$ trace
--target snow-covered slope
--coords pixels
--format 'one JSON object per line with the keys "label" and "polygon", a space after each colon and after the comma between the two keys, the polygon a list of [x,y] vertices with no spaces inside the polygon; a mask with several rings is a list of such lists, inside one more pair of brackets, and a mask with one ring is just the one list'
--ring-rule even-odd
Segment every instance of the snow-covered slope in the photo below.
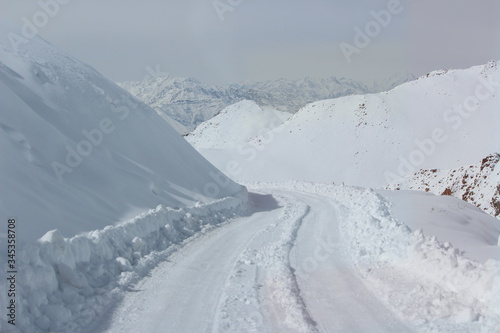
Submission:
{"label": "snow-covered slope", "polygon": [[299,80],[283,79],[259,82],[251,82],[222,86],[210,85],[191,78],[180,78],[172,76],[149,78],[139,82],[124,82],[118,84],[161,114],[165,114],[186,127],[187,131],[191,131],[200,123],[210,119],[226,107],[243,100],[252,100],[261,106],[267,106],[282,111],[293,113],[310,102],[354,94],[384,91],[394,87],[413,78],[410,74],[403,76],[396,76],[371,84],[367,84],[344,78],[331,77],[327,78],[307,78]]}
{"label": "snow-covered slope", "polygon": [[291,116],[289,113],[274,110],[267,107],[261,107],[253,101],[245,100],[232,105],[221,111],[216,117],[201,124],[192,132],[185,137],[190,143],[199,148],[206,148],[215,147],[219,149],[235,149],[252,139],[259,136],[267,130],[272,130],[280,125]]}
{"label": "snow-covered slope", "polygon": [[[228,161],[236,161],[241,171],[231,175],[240,180],[284,180],[293,179],[313,181],[332,182],[374,187],[384,186],[423,168],[450,169],[473,163],[492,153],[500,150],[500,135],[498,130],[500,102],[499,92],[500,72],[496,61],[462,70],[437,71],[383,93],[353,96],[315,102],[303,108],[282,125],[275,129],[273,135],[265,140],[253,139],[238,149],[221,152],[205,145],[198,150],[217,166],[227,172]],[[219,123],[220,132],[228,131],[235,125]],[[231,137],[227,141],[238,141],[238,137]],[[207,138],[198,142],[211,142],[211,138]],[[232,128],[230,133],[239,133]]]}
{"label": "snow-covered slope", "polygon": [[[18,222],[18,242],[35,240],[49,230],[57,228],[64,235],[69,236],[114,224],[162,204],[171,207],[184,207],[200,201],[208,202],[238,193],[242,188],[219,174],[217,170],[204,159],[176,132],[152,110],[91,68],[66,54],[39,38],[31,38],[28,43],[21,43],[17,52],[12,48],[8,37],[22,32],[10,32],[2,27],[0,33],[0,149],[2,156],[0,163],[0,209],[4,220],[15,217]],[[205,185],[222,183],[215,190],[205,191]]]}
{"label": "snow-covered slope", "polygon": [[247,190],[225,177],[206,160],[153,110],[91,68],[37,37],[21,42],[15,50],[11,44],[12,38],[23,38],[21,31],[0,27],[0,189],[0,210],[3,226],[0,230],[0,251],[5,263],[4,272],[9,271],[9,281],[4,275],[1,283],[0,304],[7,314],[0,318],[0,333],[80,332],[113,305],[115,288],[122,282],[134,278],[126,273],[133,270],[147,270],[162,258],[159,251],[169,251],[181,242],[233,217],[247,210]]}
{"label": "snow-covered slope", "polygon": [[437,194],[451,195],[473,204],[491,215],[500,216],[500,154],[493,154],[486,157],[479,163],[472,165],[449,170],[439,170],[435,169],[425,170],[421,170],[400,182],[388,185],[386,189],[409,190],[417,190],[429,192]]}

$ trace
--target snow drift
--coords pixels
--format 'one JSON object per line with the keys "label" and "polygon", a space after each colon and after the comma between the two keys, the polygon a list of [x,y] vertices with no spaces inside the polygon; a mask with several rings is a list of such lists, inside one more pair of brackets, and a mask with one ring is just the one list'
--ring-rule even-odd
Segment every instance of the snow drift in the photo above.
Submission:
{"label": "snow drift", "polygon": [[[13,50],[9,38],[14,34],[20,36],[21,32],[1,28],[0,36],[0,148],[2,155],[0,166],[0,186],[2,190],[0,209],[4,220],[15,217],[18,222],[18,242],[32,241],[42,236],[47,230],[58,229],[63,235],[71,236],[81,232],[104,228],[162,204],[169,207],[186,207],[199,201],[208,202],[236,194],[243,189],[224,176],[203,158],[177,133],[151,109],[105,78],[90,67],[67,55],[37,36],[20,45],[18,50]],[[5,237],[3,229],[0,236]]]}
{"label": "snow drift", "polygon": [[406,178],[401,181],[388,185],[387,189],[419,190],[437,194],[450,195],[460,198],[465,201],[473,204],[491,215],[500,217],[500,153],[489,155],[476,164],[455,169],[447,170],[429,169],[431,170],[421,170]]}
{"label": "snow drift", "polygon": [[[86,65],[59,50],[42,39],[35,37],[13,49],[12,38],[22,36],[20,31],[1,27],[0,33],[0,148],[2,155],[0,166],[0,209],[4,222],[15,217],[16,227],[15,277],[16,294],[8,300],[5,292],[0,293],[0,303],[4,309],[15,299],[17,315],[16,325],[7,324],[6,317],[0,319],[0,332],[78,332],[112,304],[114,288],[124,287],[135,277],[139,277],[167,251],[187,239],[246,210],[247,196],[246,189],[227,178],[200,155],[176,132],[151,109]],[[1,251],[6,258],[7,228],[0,230]]]}
{"label": "snow drift", "polygon": [[[18,291],[17,300],[17,319],[14,326],[5,322],[4,317],[0,321],[0,331],[16,333],[27,332],[92,332],[91,325],[103,315],[108,309],[116,304],[119,291],[129,288],[132,283],[145,276],[154,265],[165,259],[178,245],[202,232],[206,232],[218,224],[229,221],[233,216],[245,214],[247,199],[246,190],[235,196],[191,207],[175,209],[161,205],[132,219],[113,226],[65,239],[58,230],[53,230],[45,234],[38,242],[29,244],[17,254],[18,273],[17,278]],[[6,304],[5,293],[0,293],[0,304]]]}
{"label": "snow drift", "polygon": [[[500,250],[495,241],[500,237],[500,226],[495,218],[483,212],[470,204],[449,196],[437,197],[429,193],[402,191],[383,191],[345,186],[298,182],[248,185],[260,188],[276,188],[308,193],[327,197],[339,206],[338,213],[341,222],[339,226],[344,256],[357,267],[364,283],[397,314],[419,332],[497,332],[500,323]],[[417,210],[404,214],[408,198],[405,194],[428,197],[434,200],[421,200]],[[440,210],[430,222],[428,212],[432,210]],[[463,215],[456,211],[455,204],[462,205]],[[467,223],[463,223],[464,216],[468,216]],[[413,196],[412,203],[420,200]]]}

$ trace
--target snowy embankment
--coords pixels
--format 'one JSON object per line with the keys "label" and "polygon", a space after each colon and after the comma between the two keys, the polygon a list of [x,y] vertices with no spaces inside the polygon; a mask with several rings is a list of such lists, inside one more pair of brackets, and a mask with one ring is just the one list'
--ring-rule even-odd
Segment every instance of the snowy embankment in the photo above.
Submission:
{"label": "snowy embankment", "polygon": [[[5,195],[0,196],[0,210],[3,221],[14,218],[18,221],[16,231],[18,244],[35,241],[49,230],[57,229],[66,237],[111,225],[131,218],[158,205],[181,208],[194,205],[198,201],[208,203],[240,192],[240,186],[230,180],[204,159],[177,133],[151,109],[108,80],[92,68],[37,37],[15,49],[9,41],[12,36],[21,35],[20,31],[6,29],[0,25],[0,150],[2,154],[0,161],[0,187]],[[0,230],[0,242],[6,239],[6,228]]]}
{"label": "snowy embankment", "polygon": [[10,313],[0,319],[0,332],[74,332],[88,324],[111,304],[114,288],[123,287],[143,269],[155,261],[155,253],[167,249],[211,225],[225,221],[244,207],[246,190],[223,175],[199,154],[172,128],[151,109],[101,75],[96,70],[65,53],[39,37],[24,39],[21,29],[6,27],[0,24],[0,165],[0,211],[5,228],[0,229],[0,254],[9,263],[8,279],[2,276],[0,306]]}
{"label": "snowy embankment", "polygon": [[125,289],[133,282],[144,276],[157,263],[162,260],[182,242],[238,215],[244,214],[247,208],[247,193],[244,189],[238,195],[221,199],[209,204],[201,204],[186,208],[176,209],[160,206],[123,223],[70,238],[63,238],[57,230],[50,231],[36,243],[28,244],[18,255],[18,284],[23,286],[19,288],[18,303],[18,312],[23,315],[14,326],[7,324],[4,319],[0,320],[0,332],[78,332],[100,316],[116,301],[117,291]]}
{"label": "snowy embankment", "polygon": [[[483,263],[460,250],[468,244],[458,242],[452,245],[443,235],[438,239],[434,234],[426,234],[414,223],[411,230],[404,220],[396,220],[392,212],[392,201],[370,189],[294,182],[283,184],[275,184],[266,186],[284,188],[291,191],[311,193],[327,197],[339,206],[340,232],[344,254],[359,270],[360,276],[367,286],[403,319],[419,331],[490,332],[497,332],[500,325],[500,261],[486,258]],[[468,230],[462,230],[464,234],[479,235],[486,233],[498,240],[500,234],[500,227],[495,219],[475,209],[487,222],[468,225]],[[450,224],[440,225],[445,236],[447,227],[451,230],[454,226]],[[499,249],[497,244],[482,244],[494,247],[497,254]],[[434,203],[438,205],[440,197],[436,197]],[[459,200],[446,196],[446,200]],[[431,204],[425,209],[432,209]]]}
{"label": "snowy embankment", "polygon": [[454,327],[454,331],[477,331],[479,326],[490,332],[500,324],[500,262],[491,259],[482,264],[466,257],[461,250],[445,240],[439,240],[433,235],[426,235],[420,229],[412,230],[402,221],[397,220],[391,215],[390,202],[372,190],[347,192],[343,203],[346,207],[346,223],[341,224],[346,243],[349,247],[351,257],[359,269],[364,280],[406,320],[411,321],[417,328],[443,331]]}

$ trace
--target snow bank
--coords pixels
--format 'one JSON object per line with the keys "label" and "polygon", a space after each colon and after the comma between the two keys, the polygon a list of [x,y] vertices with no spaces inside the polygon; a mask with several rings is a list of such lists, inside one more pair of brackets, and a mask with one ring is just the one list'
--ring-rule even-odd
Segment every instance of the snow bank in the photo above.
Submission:
{"label": "snow bank", "polygon": [[500,154],[497,153],[489,155],[476,164],[455,169],[447,170],[429,169],[431,170],[421,170],[399,181],[388,185],[387,189],[419,190],[439,194],[451,195],[473,204],[488,213],[494,216],[500,217]]}
{"label": "snow bank", "polygon": [[480,328],[492,333],[500,324],[499,288],[500,278],[500,261],[490,260],[483,264],[465,257],[461,251],[448,242],[441,243],[434,235],[426,235],[420,230],[411,231],[405,224],[391,217],[389,201],[371,190],[356,190],[345,193],[347,200],[341,200],[345,207],[344,222],[341,226],[346,247],[352,260],[359,269],[365,281],[402,316],[411,322],[420,330],[475,332]]}
{"label": "snow bank", "polygon": [[[18,268],[17,283],[18,287],[17,306],[18,319],[15,326],[6,323],[5,318],[0,318],[0,332],[81,332],[83,328],[90,325],[115,302],[119,291],[146,274],[157,262],[165,258],[176,246],[185,240],[233,217],[244,213],[247,206],[247,193],[245,189],[235,196],[224,198],[208,204],[198,204],[192,207],[176,209],[160,206],[123,223],[70,238],[63,238],[58,230],[49,231],[35,243],[27,245],[21,252],[17,253]],[[5,297],[7,293],[0,293],[0,297]],[[4,299],[0,299],[2,304],[6,304]]]}
{"label": "snow bank", "polygon": [[[177,133],[151,109],[111,82],[92,68],[67,54],[37,36],[14,49],[9,40],[14,35],[22,36],[21,31],[10,30],[0,26],[0,150],[2,154],[0,161],[0,211],[3,222],[12,217],[17,220],[17,243],[28,243],[34,241],[52,229],[58,229],[65,237],[102,228],[133,217],[160,204],[179,208],[193,205],[198,201],[208,202],[230,196],[240,190],[239,186],[224,176],[201,156]],[[5,240],[5,228],[0,231],[0,243]]]}
{"label": "snow bank", "polygon": [[500,247],[497,246],[500,235],[500,223],[495,218],[476,207],[452,196],[437,196],[433,194],[421,191],[401,191],[377,190],[375,191],[391,202],[391,216],[403,222],[413,230],[421,230],[427,235],[432,235],[442,242],[449,242],[464,252],[464,256],[482,263],[490,259],[500,260]]}
{"label": "snow bank", "polygon": [[344,254],[359,270],[361,277],[370,288],[406,321],[411,322],[418,331],[432,332],[436,331],[471,332],[497,332],[500,325],[500,261],[490,259],[483,263],[467,258],[463,252],[445,240],[438,240],[433,234],[426,234],[416,228],[412,230],[401,220],[395,219],[391,211],[392,202],[370,189],[294,182],[276,185],[281,188],[312,193],[328,197],[339,205],[340,228]]}

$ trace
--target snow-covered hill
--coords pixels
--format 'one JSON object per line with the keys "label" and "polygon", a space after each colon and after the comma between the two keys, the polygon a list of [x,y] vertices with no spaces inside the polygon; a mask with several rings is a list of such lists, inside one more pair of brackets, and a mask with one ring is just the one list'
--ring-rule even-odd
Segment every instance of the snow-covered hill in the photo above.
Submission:
{"label": "snow-covered hill", "polygon": [[421,170],[400,182],[388,185],[387,189],[408,190],[417,190],[446,195],[451,195],[473,204],[491,215],[500,216],[500,154],[493,154],[486,157],[479,163],[472,165],[449,170],[439,170],[435,169],[425,170]]}
{"label": "snow-covered hill", "polygon": [[[403,84],[388,92],[344,97],[312,103],[303,108],[282,125],[273,130],[273,136],[252,139],[238,149],[228,150],[223,155],[216,146],[199,148],[200,152],[222,170],[230,174],[227,169],[228,161],[239,166],[239,173],[230,175],[239,180],[263,180],[270,181],[294,179],[375,187],[380,187],[423,169],[449,169],[475,163],[490,154],[500,150],[500,135],[498,130],[500,102],[500,71],[495,60],[487,64],[463,70],[436,71],[413,81]],[[227,141],[239,141],[233,122],[225,124],[216,117],[211,121],[219,123],[219,132],[236,133],[236,137],[226,137]],[[197,142],[211,142],[212,138],[199,138]]]}
{"label": "snow-covered hill", "polygon": [[88,66],[59,50],[39,37],[34,37],[13,48],[11,42],[22,37],[22,31],[0,27],[0,189],[0,210],[3,226],[0,230],[0,250],[5,264],[3,272],[9,271],[9,280],[2,276],[0,303],[7,314],[0,318],[0,332],[79,332],[112,305],[113,292],[119,280],[128,278],[125,273],[137,265],[145,269],[156,261],[154,253],[171,248],[212,225],[223,222],[247,209],[247,190],[225,177],[198,153],[153,110]]}
{"label": "snow-covered hill", "polygon": [[258,137],[267,131],[271,130],[279,126],[291,116],[289,113],[274,110],[267,107],[261,107],[253,101],[245,100],[229,106],[220,112],[216,117],[201,124],[191,133],[185,137],[190,143],[199,148],[212,147],[216,147],[219,149],[234,149],[239,147],[254,138]]}
{"label": "snow-covered hill", "polygon": [[[0,36],[0,149],[2,156],[0,163],[0,186],[2,190],[0,209],[4,218],[15,217],[18,221],[19,241],[31,241],[43,236],[48,230],[56,229],[68,236],[112,225],[162,204],[171,207],[184,207],[200,201],[208,202],[238,193],[242,187],[219,175],[217,170],[204,159],[176,132],[152,110],[91,68],[59,50],[40,38],[31,38],[28,43],[22,43],[17,52],[12,48],[9,37],[16,33],[2,28]],[[204,191],[205,186],[216,181],[223,183],[216,191]]]}
{"label": "snow-covered hill", "polygon": [[367,84],[344,78],[331,77],[327,78],[307,78],[300,80],[283,79],[260,82],[252,82],[222,86],[211,85],[202,83],[196,79],[173,77],[172,76],[149,78],[139,82],[124,82],[119,85],[161,114],[167,115],[179,123],[186,127],[185,133],[191,131],[200,123],[210,119],[226,107],[243,100],[253,100],[259,105],[273,108],[282,111],[294,113],[307,104],[315,101],[349,95],[389,90],[396,86],[413,78],[410,74],[400,76],[394,76],[371,84]]}

